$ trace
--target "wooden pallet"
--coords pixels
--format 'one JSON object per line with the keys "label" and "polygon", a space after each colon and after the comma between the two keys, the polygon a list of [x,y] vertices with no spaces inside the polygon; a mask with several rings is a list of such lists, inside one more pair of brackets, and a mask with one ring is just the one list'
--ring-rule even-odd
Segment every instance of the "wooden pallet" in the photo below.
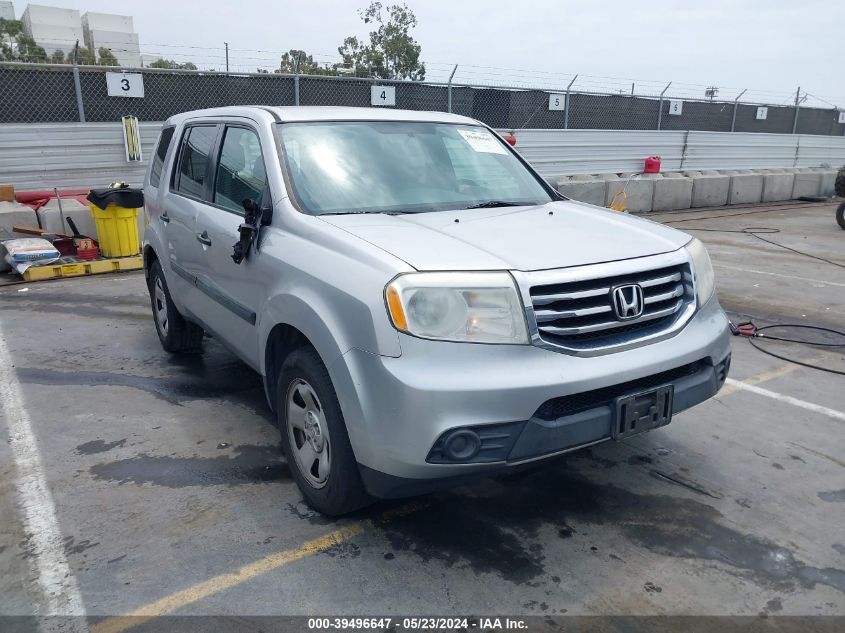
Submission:
{"label": "wooden pallet", "polygon": [[141,255],[108,259],[66,261],[70,260],[76,260],[76,258],[66,257],[52,264],[30,267],[23,274],[24,280],[29,282],[63,278],[142,269],[143,265],[143,259]]}

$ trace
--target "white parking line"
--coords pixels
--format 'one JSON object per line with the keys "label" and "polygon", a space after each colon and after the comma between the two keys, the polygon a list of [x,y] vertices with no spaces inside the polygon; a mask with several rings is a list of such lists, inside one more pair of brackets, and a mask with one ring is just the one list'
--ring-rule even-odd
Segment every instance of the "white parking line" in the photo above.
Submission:
{"label": "white parking line", "polygon": [[772,276],[825,285],[840,287],[845,287],[845,283],[841,283],[821,280],[817,279],[771,272],[737,267],[716,263],[712,265],[717,268],[722,268],[735,271],[763,275]]}
{"label": "white parking line", "polygon": [[736,389],[747,391],[783,402],[839,420],[845,421],[845,413],[819,405],[782,394],[740,381],[729,378],[725,382]]}
{"label": "white parking line", "polygon": [[[7,424],[16,473],[15,484],[18,505],[32,555],[30,559],[42,596],[36,615],[85,616],[85,610],[78,587],[65,555],[62,537],[57,521],[54,503],[45,478],[42,462],[28,412],[23,401],[21,390],[3,334],[0,329],[0,409]],[[58,620],[44,619],[39,621],[43,630],[52,630],[57,627],[64,631],[84,632],[88,630],[84,616]]]}

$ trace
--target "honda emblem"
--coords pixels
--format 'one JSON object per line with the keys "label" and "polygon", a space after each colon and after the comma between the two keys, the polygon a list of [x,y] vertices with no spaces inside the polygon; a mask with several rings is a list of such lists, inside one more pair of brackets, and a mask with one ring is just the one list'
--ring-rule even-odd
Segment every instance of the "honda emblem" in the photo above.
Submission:
{"label": "honda emblem", "polygon": [[617,319],[621,321],[634,319],[642,315],[644,308],[643,292],[641,287],[637,284],[615,286],[611,292],[612,305]]}

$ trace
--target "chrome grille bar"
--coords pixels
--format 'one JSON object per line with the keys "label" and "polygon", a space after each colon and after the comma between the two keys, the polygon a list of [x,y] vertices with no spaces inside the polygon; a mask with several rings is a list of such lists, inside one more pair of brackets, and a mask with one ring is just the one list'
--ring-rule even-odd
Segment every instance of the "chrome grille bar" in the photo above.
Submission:
{"label": "chrome grille bar", "polygon": [[[695,294],[689,261],[684,250],[638,259],[604,263],[564,269],[514,274],[520,284],[527,306],[534,309],[528,313],[534,344],[580,355],[595,355],[639,345],[644,341],[664,338],[679,330],[695,312]],[[637,318],[618,319],[611,292],[616,286],[637,284],[642,290],[642,312]]]}
{"label": "chrome grille bar", "polygon": [[564,318],[568,318],[592,315],[611,312],[611,305],[599,305],[593,307],[568,310],[537,310],[535,314],[538,322],[545,322],[552,321]]}
{"label": "chrome grille bar", "polygon": [[[567,327],[547,326],[543,326],[539,328],[541,331],[557,335],[573,335],[589,333],[620,327],[620,321],[610,321],[580,326]],[[633,322],[641,323],[650,321],[671,315],[679,310],[683,304],[683,301],[678,301],[670,307],[653,312],[644,314]],[[625,326],[633,321],[625,321]]]}

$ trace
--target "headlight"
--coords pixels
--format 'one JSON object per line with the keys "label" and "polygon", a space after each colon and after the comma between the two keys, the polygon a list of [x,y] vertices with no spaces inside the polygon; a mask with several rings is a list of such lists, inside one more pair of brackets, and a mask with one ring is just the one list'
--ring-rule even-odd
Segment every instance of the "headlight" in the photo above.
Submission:
{"label": "headlight", "polygon": [[421,338],[461,342],[515,344],[528,344],[528,337],[523,310],[512,277],[506,273],[438,273],[408,273],[395,279],[385,289],[385,298],[392,323],[398,329]]}
{"label": "headlight", "polygon": [[712,296],[715,286],[715,277],[712,265],[709,256],[705,247],[701,241],[695,238],[685,246],[692,260],[693,268],[693,276],[698,304],[701,307]]}

